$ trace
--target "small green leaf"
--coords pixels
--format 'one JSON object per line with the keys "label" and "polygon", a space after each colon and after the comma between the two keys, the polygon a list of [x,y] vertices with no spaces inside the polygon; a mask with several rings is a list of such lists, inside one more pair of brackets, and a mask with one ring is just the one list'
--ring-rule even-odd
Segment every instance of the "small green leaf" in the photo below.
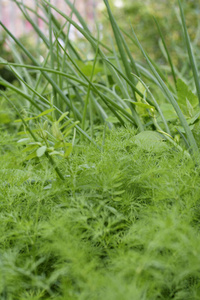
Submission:
{"label": "small green leaf", "polygon": [[53,122],[52,127],[52,132],[56,139],[61,140],[63,140],[63,136],[59,128],[58,122]]}
{"label": "small green leaf", "polygon": [[[180,132],[185,133],[185,131],[183,127],[182,126],[178,126],[176,127]],[[189,127],[191,131],[194,129],[195,124],[191,125]]]}
{"label": "small green leaf", "polygon": [[[53,108],[46,110],[40,114],[34,117],[32,117],[24,118],[24,121],[27,121],[36,119],[42,116],[46,115],[51,112],[55,110],[56,109]],[[22,122],[22,120],[20,119],[18,119],[13,122],[17,123]]]}
{"label": "small green leaf", "polygon": [[122,190],[120,191],[116,191],[111,194],[113,195],[120,195],[124,193],[125,191],[126,190]]}
{"label": "small green leaf", "polygon": [[39,157],[43,156],[47,148],[46,146],[41,146],[43,147],[38,148],[36,152],[37,156],[38,157]]}
{"label": "small green leaf", "polygon": [[57,155],[62,156],[63,158],[63,153],[56,151],[51,152],[49,154],[50,156]]}
{"label": "small green leaf", "polygon": [[69,143],[69,145],[67,149],[64,154],[65,159],[66,158],[71,154],[73,148],[71,143],[70,145]]}
{"label": "small green leaf", "polygon": [[[60,123],[69,113],[70,112],[66,112],[62,114],[60,118],[59,118],[57,122]],[[70,122],[70,120],[66,121],[69,122]]]}
{"label": "small green leaf", "polygon": [[17,143],[25,143],[31,139],[29,138],[25,138],[18,140]]}
{"label": "small green leaf", "polygon": [[63,125],[62,123],[62,126],[60,128],[60,130],[67,126],[71,123],[71,120],[66,121]]}
{"label": "small green leaf", "polygon": [[34,118],[36,118],[46,115],[55,110],[55,108],[51,108],[51,109],[46,110],[38,115],[38,116]]}
{"label": "small green leaf", "polygon": [[21,151],[23,152],[27,152],[32,150],[38,147],[36,146],[38,145],[32,144],[30,145],[29,145]]}
{"label": "small green leaf", "polygon": [[122,199],[122,197],[114,197],[113,200],[116,201],[121,201]]}
{"label": "small green leaf", "polygon": [[193,124],[198,120],[200,115],[200,110],[198,113],[191,118],[190,117],[187,121],[189,125]]}
{"label": "small green leaf", "polygon": [[25,160],[29,160],[37,157],[37,154],[35,150],[34,152],[33,152],[25,158]]}

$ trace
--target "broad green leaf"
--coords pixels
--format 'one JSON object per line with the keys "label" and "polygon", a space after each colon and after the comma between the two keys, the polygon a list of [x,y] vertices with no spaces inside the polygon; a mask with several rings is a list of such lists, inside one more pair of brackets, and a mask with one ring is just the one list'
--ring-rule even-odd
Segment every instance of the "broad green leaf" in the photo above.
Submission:
{"label": "broad green leaf", "polygon": [[143,150],[150,152],[157,153],[161,153],[169,149],[168,145],[163,140],[162,136],[158,133],[154,131],[144,131],[142,132],[141,132],[135,136],[134,137],[134,143]]}
{"label": "broad green leaf", "polygon": [[[173,104],[167,103],[162,103],[160,106],[160,108],[163,114],[165,119],[167,120],[165,121],[172,121],[177,119],[178,117],[172,105]],[[162,120],[159,114],[158,119],[158,121],[161,121]]]}
{"label": "broad green leaf", "polygon": [[[143,84],[139,81],[138,82],[136,86],[137,89],[144,95],[144,94],[146,90]],[[142,101],[143,97],[140,96],[140,95],[136,93],[136,98],[138,102]]]}
{"label": "broad green leaf", "polygon": [[38,157],[39,157],[43,156],[47,148],[46,146],[41,146],[43,147],[38,148],[36,152],[37,156]]}
{"label": "broad green leaf", "polygon": [[186,83],[180,79],[178,79],[177,82],[177,91],[178,99],[177,101],[183,113],[186,117],[191,117],[194,115],[195,111],[195,110],[198,106],[198,97],[191,91]]}

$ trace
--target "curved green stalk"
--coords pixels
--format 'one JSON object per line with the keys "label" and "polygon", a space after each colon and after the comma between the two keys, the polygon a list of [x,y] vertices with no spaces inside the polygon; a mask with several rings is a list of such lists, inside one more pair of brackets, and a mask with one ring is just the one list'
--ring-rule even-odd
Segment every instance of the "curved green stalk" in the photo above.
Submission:
{"label": "curved green stalk", "polygon": [[145,58],[152,72],[158,81],[164,92],[173,106],[182,125],[186,133],[186,135],[192,151],[194,155],[199,153],[199,150],[197,144],[193,135],[185,118],[177,102],[173,96],[171,92],[166,85],[157,72],[146,54],[146,53],[140,43],[132,27],[132,32],[137,43],[137,44]]}
{"label": "curved green stalk", "polygon": [[[24,119],[22,115],[18,109],[16,107],[8,98],[5,94],[1,92],[6,100],[11,104],[18,114],[23,123],[27,130],[30,134],[36,143],[37,141],[38,143],[38,140],[34,133],[33,132],[30,127]],[[60,178],[60,180],[61,178],[64,182],[65,178],[62,174],[60,170],[57,166],[54,160],[49,154],[46,150],[45,153],[45,154],[51,164]]]}
{"label": "curved green stalk", "polygon": [[195,59],[193,52],[192,47],[190,40],[190,38],[187,29],[184,15],[182,6],[180,0],[178,0],[179,7],[180,11],[181,18],[183,31],[184,31],[184,35],[187,48],[187,50],[191,66],[194,78],[197,94],[199,102],[199,106],[200,104],[200,83],[199,76]]}

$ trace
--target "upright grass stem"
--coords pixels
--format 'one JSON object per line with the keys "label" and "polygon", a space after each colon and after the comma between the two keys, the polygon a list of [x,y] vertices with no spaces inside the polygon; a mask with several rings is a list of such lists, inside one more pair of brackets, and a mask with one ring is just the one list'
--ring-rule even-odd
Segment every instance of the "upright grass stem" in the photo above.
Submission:
{"label": "upright grass stem", "polygon": [[184,36],[186,44],[188,54],[192,70],[194,78],[197,94],[199,102],[199,106],[200,104],[200,82],[197,67],[195,60],[194,54],[193,53],[192,46],[191,44],[189,35],[187,29],[184,15],[182,6],[180,0],[178,0],[178,1],[180,12],[182,24],[182,28],[184,33]]}
{"label": "upright grass stem", "polygon": [[171,70],[172,76],[174,81],[175,87],[176,85],[176,77],[174,68],[171,57],[166,44],[165,41],[164,37],[161,30],[160,26],[156,18],[154,16],[154,21],[158,30],[160,36],[165,50],[167,57]]}
{"label": "upright grass stem", "polygon": [[[31,60],[35,66],[40,66],[40,65],[30,52],[25,48],[19,40],[15,37],[13,35],[0,20],[0,24],[5,30],[9,35],[22,50]],[[71,104],[69,100],[65,95],[63,92],[55,82],[47,73],[42,70],[41,71],[43,75],[56,91],[60,96],[63,101],[69,106],[71,106]],[[79,111],[75,108],[76,112],[77,115],[79,119],[81,119],[81,115]]]}
{"label": "upright grass stem", "polygon": [[197,153],[198,154],[199,154],[199,150],[196,142],[194,137],[186,120],[177,102],[174,98],[171,92],[163,81],[154,67],[151,62],[139,41],[133,29],[133,27],[130,28],[132,28],[132,32],[135,39],[139,48],[144,56],[152,72],[158,81],[164,92],[169,100],[173,106],[185,131],[186,133],[191,150],[194,156],[195,158]]}

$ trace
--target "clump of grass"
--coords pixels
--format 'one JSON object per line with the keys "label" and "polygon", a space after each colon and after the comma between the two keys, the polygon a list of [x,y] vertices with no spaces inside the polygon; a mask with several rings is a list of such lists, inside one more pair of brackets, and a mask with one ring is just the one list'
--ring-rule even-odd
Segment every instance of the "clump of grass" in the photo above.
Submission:
{"label": "clump of grass", "polygon": [[[19,95],[23,98],[29,112],[39,115],[44,111],[54,108],[57,120],[67,111],[69,111],[69,117],[75,121],[74,125],[78,135],[93,142],[96,127],[99,123],[108,124],[110,129],[117,123],[124,127],[130,124],[140,132],[150,129],[155,130],[178,147],[187,147],[193,156],[198,155],[199,151],[193,128],[199,124],[199,110],[194,103],[195,94],[188,100],[185,94],[180,97],[179,93],[183,87],[177,79],[179,73],[174,66],[161,29],[157,23],[159,34],[170,66],[169,71],[163,72],[162,68],[154,63],[143,48],[132,28],[132,36],[128,35],[129,42],[136,44],[146,60],[147,66],[135,61],[132,54],[125,34],[121,31],[113,14],[108,1],[104,0],[108,15],[109,21],[113,31],[114,39],[109,47],[101,42],[99,32],[96,37],[89,29],[86,23],[73,5],[67,0],[66,4],[71,8],[71,16],[67,15],[48,1],[37,2],[44,16],[18,1],[13,0],[25,17],[32,25],[38,37],[42,42],[41,54],[44,58],[43,64],[36,57],[1,23],[2,27],[14,42],[11,48],[15,54],[16,62],[11,63],[2,59],[0,64],[11,70],[20,83],[20,88],[1,79],[1,84]],[[184,31],[184,37],[191,66],[198,97],[199,87],[197,72],[197,67],[187,29],[182,7],[179,0],[181,20],[181,26]],[[88,50],[85,56],[68,37],[71,25],[82,34],[85,45]],[[42,18],[49,28],[49,35],[45,36],[31,16],[30,12],[35,14],[38,19]],[[54,16],[53,12],[59,14],[65,22],[62,27]],[[182,100],[186,103],[187,113],[182,110]],[[21,53],[32,63],[28,64],[23,59]],[[72,19],[74,14],[78,20],[80,25]],[[169,116],[169,112],[174,115],[173,120]],[[173,76],[173,82],[169,79]],[[64,121],[69,119],[65,116]],[[147,87],[150,83],[151,88]],[[177,83],[177,87],[173,85]]]}

